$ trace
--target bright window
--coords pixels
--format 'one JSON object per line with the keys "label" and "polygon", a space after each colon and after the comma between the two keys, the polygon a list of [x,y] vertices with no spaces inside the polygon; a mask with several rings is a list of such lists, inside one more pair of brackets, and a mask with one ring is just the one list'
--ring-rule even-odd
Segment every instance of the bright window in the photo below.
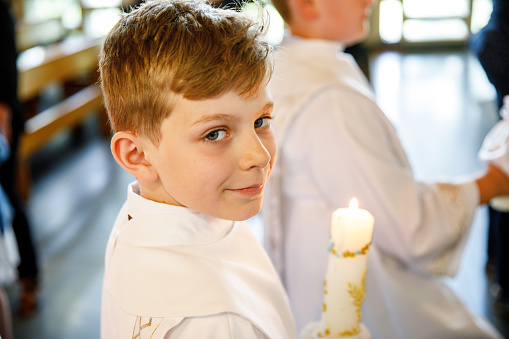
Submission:
{"label": "bright window", "polygon": [[391,44],[392,43],[397,43],[401,40],[402,36],[403,13],[402,4],[400,0],[384,0],[380,2],[380,25],[379,29],[380,35],[382,42]]}
{"label": "bright window", "polygon": [[407,17],[412,18],[438,18],[436,19],[451,17],[467,17],[470,13],[469,4],[470,0],[445,0],[404,0],[404,12]]}
{"label": "bright window", "polygon": [[[416,43],[423,42],[456,41],[466,41],[472,33],[479,31],[487,22],[491,13],[492,5],[492,0],[407,0],[380,0],[380,10],[379,31],[382,42],[390,44],[402,42]],[[472,13],[469,12],[472,5]]]}

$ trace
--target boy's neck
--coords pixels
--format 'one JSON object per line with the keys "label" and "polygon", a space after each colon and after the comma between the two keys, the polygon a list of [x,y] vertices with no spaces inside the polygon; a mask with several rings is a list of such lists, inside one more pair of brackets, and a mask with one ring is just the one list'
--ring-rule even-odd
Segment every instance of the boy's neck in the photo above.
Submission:
{"label": "boy's neck", "polygon": [[159,180],[155,181],[157,182],[149,183],[139,181],[140,192],[139,193],[143,198],[157,202],[175,206],[186,207],[181,204],[175,201],[168,194],[164,187]]}

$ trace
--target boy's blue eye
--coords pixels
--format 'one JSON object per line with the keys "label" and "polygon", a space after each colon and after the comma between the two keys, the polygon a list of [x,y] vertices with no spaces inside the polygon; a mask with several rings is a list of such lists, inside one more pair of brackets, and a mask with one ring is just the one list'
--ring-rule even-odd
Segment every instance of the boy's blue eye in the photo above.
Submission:
{"label": "boy's blue eye", "polygon": [[254,124],[255,129],[256,128],[259,128],[267,126],[270,122],[270,117],[263,117],[258,119],[257,119]]}
{"label": "boy's blue eye", "polygon": [[215,141],[220,140],[226,137],[226,131],[224,130],[214,130],[206,135],[205,138],[207,140],[211,141]]}

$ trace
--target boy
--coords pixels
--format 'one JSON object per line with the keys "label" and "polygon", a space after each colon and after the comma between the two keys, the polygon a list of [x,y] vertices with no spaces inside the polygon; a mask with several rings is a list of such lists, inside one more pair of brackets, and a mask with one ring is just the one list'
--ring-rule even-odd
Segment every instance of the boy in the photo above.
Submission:
{"label": "boy", "polygon": [[115,133],[111,142],[112,155],[124,169],[135,176],[137,181],[129,186],[127,201],[117,219],[107,247],[102,306],[101,338],[295,338],[296,331],[285,292],[266,254],[244,223],[234,222],[252,217],[261,209],[263,191],[277,155],[271,124],[272,103],[266,87],[271,71],[268,46],[259,39],[260,31],[250,20],[235,12],[217,9],[197,0],[149,1],[120,20],[105,39],[100,62],[101,79],[107,110]]}
{"label": "boy", "polygon": [[366,34],[372,0],[273,0],[274,4],[288,24],[291,34],[283,41],[281,52],[277,57],[270,88],[278,114],[274,121],[279,157],[271,181],[276,179],[274,189],[266,191],[264,209],[265,233],[269,235],[268,245],[282,274],[299,329],[319,319],[323,298],[323,279],[326,273],[330,218],[335,209],[346,205],[355,196],[363,207],[374,215],[373,243],[369,250],[365,298],[363,304],[362,321],[375,338],[499,338],[500,334],[487,322],[468,311],[455,294],[440,280],[441,276],[454,276],[459,266],[476,207],[496,196],[509,192],[509,181],[502,171],[492,166],[480,177],[457,184],[425,183],[415,181],[406,155],[393,127],[376,103],[368,82],[351,57],[341,51],[345,46],[361,41]]}

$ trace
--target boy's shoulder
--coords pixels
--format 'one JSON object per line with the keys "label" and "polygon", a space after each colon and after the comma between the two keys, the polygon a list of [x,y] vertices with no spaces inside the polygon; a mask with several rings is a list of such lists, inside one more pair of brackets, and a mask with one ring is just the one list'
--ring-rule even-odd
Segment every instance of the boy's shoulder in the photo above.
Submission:
{"label": "boy's shoulder", "polygon": [[[147,237],[146,226],[154,228],[146,222],[157,220],[168,220],[167,215],[148,215],[141,217],[134,217],[122,228],[111,256],[107,261],[103,287],[105,296],[117,303],[120,308],[128,313],[150,315],[156,317],[197,317],[228,312],[241,315],[254,323],[264,323],[256,310],[263,310],[277,319],[281,310],[278,308],[286,304],[284,291],[266,254],[245,223],[236,223],[218,219],[211,221],[204,217],[202,223],[219,230],[209,233],[210,238],[198,238],[194,235],[186,235],[199,241],[192,243],[178,243],[168,235],[173,232],[155,226],[157,230]],[[161,223],[166,226],[187,228],[190,233],[196,232],[198,228],[188,227],[172,219]],[[221,230],[221,222],[228,226]],[[124,232],[132,232],[126,238]],[[271,299],[269,304],[264,301]]]}
{"label": "boy's shoulder", "polygon": [[196,338],[211,337],[224,339],[245,338],[268,338],[253,323],[238,314],[226,313],[215,314],[203,317],[161,317],[139,316],[125,313],[119,310],[110,309],[109,314],[115,313],[118,321],[111,321],[107,316],[107,312],[102,313],[102,338],[125,338],[129,337],[140,338],[150,337],[151,338]]}

